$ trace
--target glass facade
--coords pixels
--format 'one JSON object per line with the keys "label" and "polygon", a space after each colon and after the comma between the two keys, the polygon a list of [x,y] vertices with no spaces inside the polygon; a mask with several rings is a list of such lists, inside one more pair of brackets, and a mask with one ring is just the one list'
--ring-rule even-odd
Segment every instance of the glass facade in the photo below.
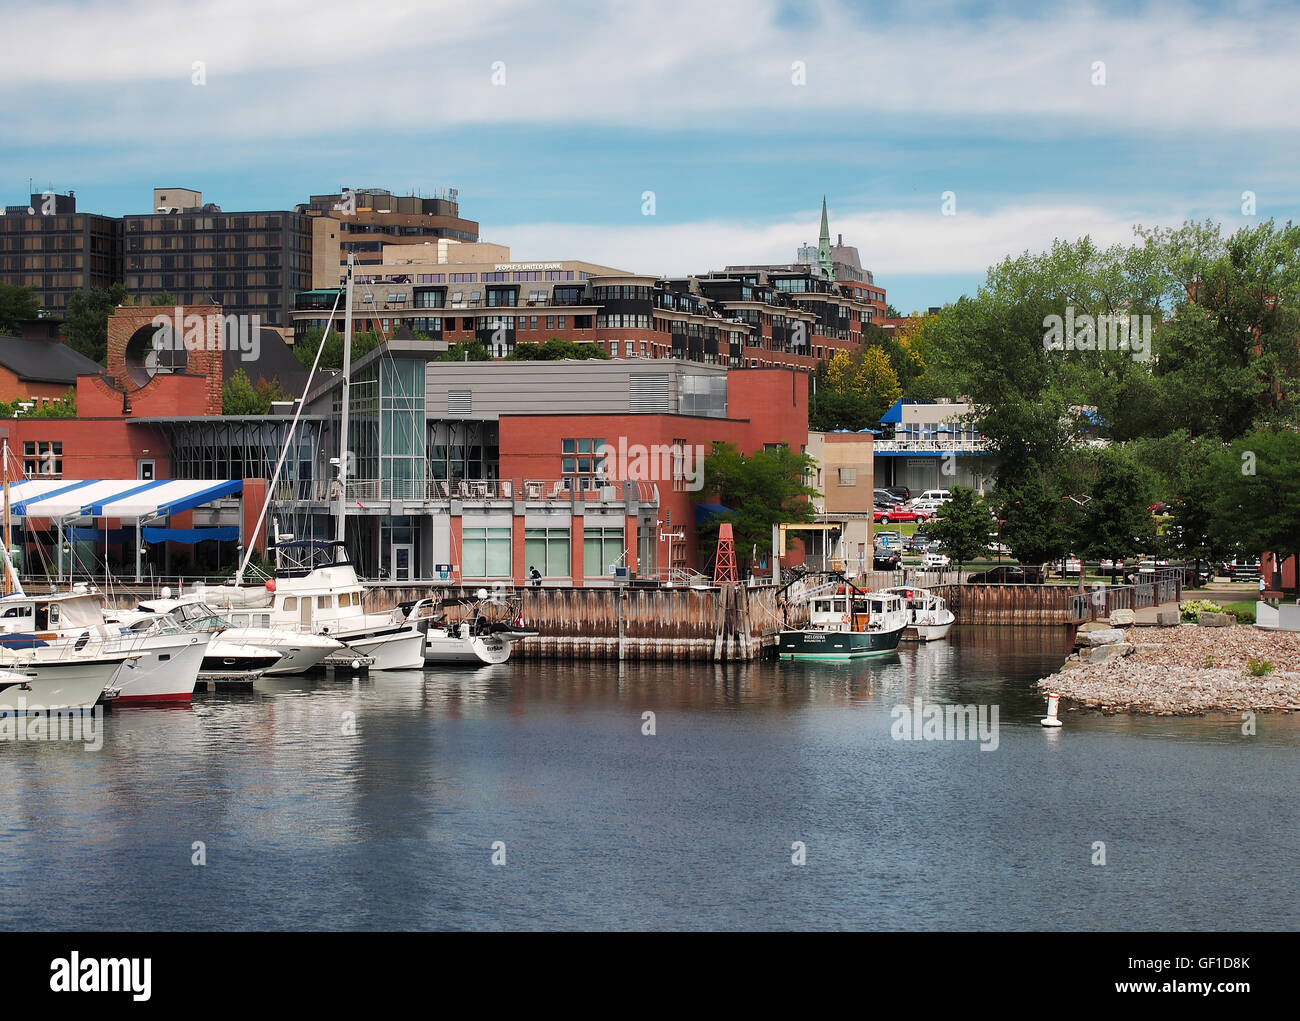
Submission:
{"label": "glass facade", "polygon": [[608,577],[612,566],[622,566],[626,564],[623,528],[597,527],[588,526],[584,530],[583,540],[584,550],[584,576],[589,578]]}
{"label": "glass facade", "polygon": [[570,573],[570,556],[571,542],[569,528],[549,528],[538,527],[525,529],[525,570],[530,571],[534,566],[545,577],[568,577]]}
{"label": "glass facade", "polygon": [[510,578],[512,573],[511,552],[511,528],[464,528],[462,534],[461,575],[465,578],[483,579],[488,578]]}

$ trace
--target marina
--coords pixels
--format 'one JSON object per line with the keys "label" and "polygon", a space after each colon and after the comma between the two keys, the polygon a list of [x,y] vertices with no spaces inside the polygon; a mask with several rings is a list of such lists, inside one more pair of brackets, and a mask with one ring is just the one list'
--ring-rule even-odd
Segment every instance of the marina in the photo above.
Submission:
{"label": "marina", "polygon": [[[1300,847],[1291,787],[1300,763],[1300,714],[1270,714],[1249,739],[1233,714],[1170,718],[1073,712],[1056,733],[1039,727],[1045,701],[1033,686],[1069,653],[1068,638],[1050,629],[956,627],[942,642],[902,644],[894,657],[839,663],[569,663],[514,658],[495,668],[373,673],[355,678],[262,677],[249,694],[197,695],[191,708],[109,713],[98,753],[67,743],[0,743],[0,785],[23,804],[22,818],[0,829],[0,915],[11,929],[878,929],[1287,930],[1300,924],[1293,898],[1283,897]],[[973,741],[900,741],[891,736],[894,712],[923,703],[998,705],[999,747],[990,754]],[[115,861],[115,883],[82,883],[86,859]],[[1089,863],[1097,839],[1110,849],[1105,869]],[[790,863],[795,840],[806,844],[806,865]],[[495,841],[505,843],[505,865],[491,864]],[[193,865],[195,841],[206,847],[206,866]],[[647,710],[656,714],[655,735],[642,734]]]}

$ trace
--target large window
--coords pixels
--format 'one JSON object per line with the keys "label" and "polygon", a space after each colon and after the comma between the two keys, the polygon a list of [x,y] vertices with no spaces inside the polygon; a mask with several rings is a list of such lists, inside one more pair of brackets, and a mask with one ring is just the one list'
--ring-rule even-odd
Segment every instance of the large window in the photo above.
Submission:
{"label": "large window", "polygon": [[603,438],[564,438],[562,442],[562,476],[565,488],[571,490],[586,491],[598,488],[603,484],[604,474],[604,459],[600,452],[605,442]]}
{"label": "large window", "polygon": [[461,572],[463,578],[509,578],[512,574],[511,551],[511,528],[464,528],[462,535],[462,557]]}
{"label": "large window", "polygon": [[530,571],[535,567],[545,577],[568,577],[570,573],[570,552],[571,540],[569,528],[551,528],[537,527],[525,529],[525,570]]}
{"label": "large window", "polygon": [[609,577],[610,568],[616,566],[625,566],[624,530],[619,527],[610,528],[588,527],[584,530],[584,577]]}
{"label": "large window", "polygon": [[39,476],[62,477],[62,441],[24,441],[24,473],[29,477]]}

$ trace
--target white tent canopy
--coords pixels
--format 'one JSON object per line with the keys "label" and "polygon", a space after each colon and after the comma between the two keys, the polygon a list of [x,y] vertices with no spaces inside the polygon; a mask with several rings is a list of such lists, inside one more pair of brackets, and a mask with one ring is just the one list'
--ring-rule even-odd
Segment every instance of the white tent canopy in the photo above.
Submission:
{"label": "white tent canopy", "polygon": [[242,491],[242,480],[84,480],[44,479],[36,478],[11,484],[9,497],[12,516],[16,518],[66,518],[103,517],[138,522],[184,511]]}

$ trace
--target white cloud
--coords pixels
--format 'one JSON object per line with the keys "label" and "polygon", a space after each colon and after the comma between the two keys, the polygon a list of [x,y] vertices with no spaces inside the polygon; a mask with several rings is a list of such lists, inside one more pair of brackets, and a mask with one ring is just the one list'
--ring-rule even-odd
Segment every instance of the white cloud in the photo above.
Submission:
{"label": "white cloud", "polygon": [[[654,5],[612,5],[594,0],[558,4],[521,0],[477,0],[472,4],[360,6],[340,0],[202,0],[186,5],[136,0],[125,4],[62,2],[7,11],[6,39],[34,41],[5,53],[0,78],[9,98],[0,123],[9,137],[36,141],[114,136],[164,127],[176,137],[303,137],[342,130],[355,137],[383,130],[433,131],[455,125],[507,123],[598,124],[697,129],[750,127],[757,134],[827,116],[859,128],[881,114],[959,118],[994,117],[1024,131],[1081,127],[1159,131],[1167,129],[1287,131],[1300,127],[1300,105],[1292,101],[1300,10],[1272,11],[1252,16],[1157,6],[1108,16],[1076,7],[1049,16],[965,18],[930,10],[904,21],[860,17],[846,2],[812,0],[796,25],[781,25],[776,0],[658,0]],[[807,65],[807,86],[791,85],[791,64],[798,59]],[[208,85],[190,85],[191,63],[205,61]],[[1106,85],[1091,85],[1092,63],[1106,62]],[[492,63],[506,62],[506,85],[491,84]]]}
{"label": "white cloud", "polygon": [[[1177,225],[1186,217],[1181,211],[1163,210],[1134,215],[1083,205],[1054,204],[1005,206],[988,212],[961,211],[950,217],[940,215],[937,199],[933,212],[909,211],[832,215],[832,234],[842,233],[847,244],[858,246],[863,265],[875,272],[878,283],[887,286],[890,275],[981,273],[1010,254],[1047,249],[1054,238],[1073,240],[1088,233],[1100,246],[1134,242],[1132,227],[1137,222]],[[820,210],[810,210],[781,220],[759,224],[717,220],[662,224],[650,220],[633,226],[530,223],[482,227],[485,239],[510,245],[513,260],[580,259],[629,271],[677,276],[723,268],[727,264],[793,263],[797,246],[805,241],[816,243]]]}

